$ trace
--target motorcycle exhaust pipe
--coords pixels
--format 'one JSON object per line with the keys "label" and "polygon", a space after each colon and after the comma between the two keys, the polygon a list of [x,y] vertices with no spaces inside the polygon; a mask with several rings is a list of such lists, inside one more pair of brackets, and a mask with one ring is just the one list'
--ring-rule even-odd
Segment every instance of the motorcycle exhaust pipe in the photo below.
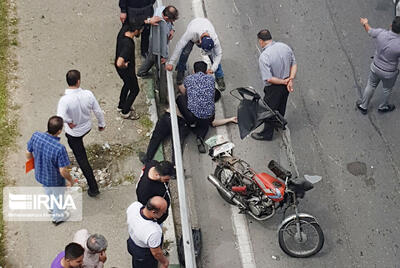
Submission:
{"label": "motorcycle exhaust pipe", "polygon": [[233,202],[241,208],[245,209],[246,207],[246,205],[241,202],[235,195],[235,194],[228,190],[222,185],[220,181],[216,179],[216,177],[210,174],[208,177],[208,180],[219,190],[227,197]]}
{"label": "motorcycle exhaust pipe", "polygon": [[210,174],[208,177],[208,179],[211,183],[231,200],[240,208],[245,209],[247,213],[255,219],[261,221],[267,220],[268,219],[275,215],[275,210],[274,205],[272,208],[273,210],[271,214],[263,217],[259,217],[255,215],[250,211],[247,209],[246,205],[239,200],[234,193],[228,190],[222,185],[220,181],[216,179],[216,177]]}

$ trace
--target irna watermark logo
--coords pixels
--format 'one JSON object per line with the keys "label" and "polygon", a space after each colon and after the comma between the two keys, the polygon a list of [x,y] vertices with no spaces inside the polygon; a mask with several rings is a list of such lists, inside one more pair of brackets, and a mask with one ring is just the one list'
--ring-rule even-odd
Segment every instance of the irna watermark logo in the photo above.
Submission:
{"label": "irna watermark logo", "polygon": [[69,217],[62,220],[75,221],[82,221],[82,192],[80,187],[5,187],[3,190],[3,216],[6,221],[47,221],[56,219],[61,219],[63,214]]}

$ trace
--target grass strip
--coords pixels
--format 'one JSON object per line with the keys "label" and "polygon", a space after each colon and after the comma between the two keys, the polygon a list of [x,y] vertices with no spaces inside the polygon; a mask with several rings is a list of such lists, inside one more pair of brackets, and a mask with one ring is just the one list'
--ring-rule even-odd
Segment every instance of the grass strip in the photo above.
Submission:
{"label": "grass strip", "polygon": [[8,113],[9,95],[7,89],[8,74],[10,70],[9,49],[11,43],[9,35],[9,22],[8,18],[9,2],[6,0],[0,0],[0,266],[5,267],[5,244],[4,225],[2,209],[3,207],[3,188],[6,184],[6,173],[4,164],[8,147],[13,144],[16,132],[16,121],[10,119]]}

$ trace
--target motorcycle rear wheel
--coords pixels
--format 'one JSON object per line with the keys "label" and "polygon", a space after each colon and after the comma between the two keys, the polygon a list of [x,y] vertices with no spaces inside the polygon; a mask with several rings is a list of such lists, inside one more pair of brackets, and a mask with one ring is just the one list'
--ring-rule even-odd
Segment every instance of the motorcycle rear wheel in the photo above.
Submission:
{"label": "motorcycle rear wheel", "polygon": [[292,257],[300,258],[304,258],[309,257],[317,253],[322,249],[324,242],[324,235],[322,230],[318,223],[312,218],[306,217],[300,217],[300,235],[297,231],[296,224],[296,218],[288,222],[282,226],[278,231],[278,236],[279,244],[282,250],[288,255]]}
{"label": "motorcycle rear wheel", "polygon": [[[225,174],[224,170],[226,170],[231,171],[231,170],[227,168],[223,168],[219,166],[217,166],[214,172],[215,177],[220,181],[222,185],[226,185],[224,184],[224,180],[227,178],[224,178]],[[235,203],[227,196],[221,190],[217,189],[218,192],[223,199],[228,203],[232,205],[235,205]]]}

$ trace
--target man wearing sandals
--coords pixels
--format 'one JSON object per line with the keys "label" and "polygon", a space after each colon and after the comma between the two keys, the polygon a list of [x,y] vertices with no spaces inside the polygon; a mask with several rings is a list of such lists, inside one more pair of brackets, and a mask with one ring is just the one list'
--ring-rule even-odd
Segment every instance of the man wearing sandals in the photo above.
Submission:
{"label": "man wearing sandals", "polygon": [[389,100],[392,89],[396,81],[399,71],[397,68],[400,55],[400,17],[398,16],[393,19],[390,31],[379,28],[372,28],[368,23],[368,18],[360,18],[360,22],[363,26],[365,30],[371,37],[375,39],[376,49],[373,61],[370,66],[370,71],[367,85],[362,95],[361,100],[357,101],[357,107],[363,115],[368,113],[368,105],[374,93],[374,92],[380,81],[382,81],[383,87],[383,94],[384,96],[383,101],[378,108],[378,112],[384,113],[393,111],[395,109],[395,105],[389,104]]}

